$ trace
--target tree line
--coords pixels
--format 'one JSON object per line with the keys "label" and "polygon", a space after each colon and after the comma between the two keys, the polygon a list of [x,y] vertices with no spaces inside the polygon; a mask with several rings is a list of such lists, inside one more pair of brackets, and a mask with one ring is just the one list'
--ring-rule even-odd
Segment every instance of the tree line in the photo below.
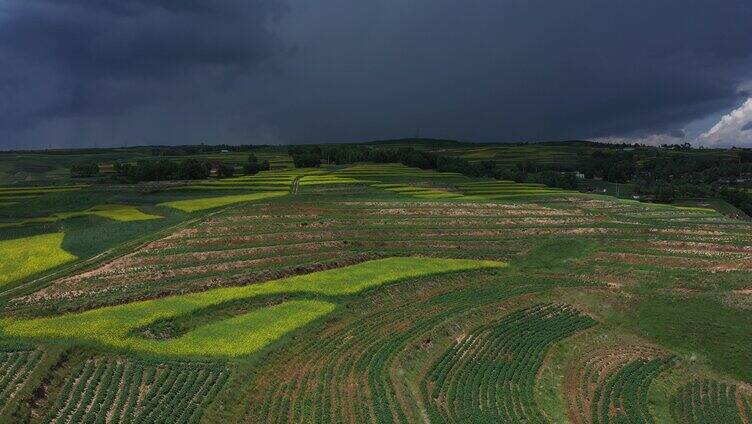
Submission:
{"label": "tree line", "polygon": [[[152,181],[201,180],[209,178],[213,169],[217,178],[229,178],[235,175],[237,169],[234,165],[222,162],[202,160],[194,158],[187,158],[179,161],[162,158],[160,159],[141,159],[133,163],[116,161],[113,165],[114,174],[112,178],[120,182],[135,183]],[[88,178],[100,176],[100,167],[94,162],[85,162],[71,166],[71,177],[78,178]],[[259,161],[255,154],[250,153],[247,160],[242,166],[242,170],[245,175],[254,175],[261,171],[268,171],[271,167],[267,160]]]}
{"label": "tree line", "polygon": [[547,169],[542,169],[532,172],[532,168],[527,168],[525,163],[520,163],[514,168],[506,168],[491,160],[476,162],[471,162],[463,158],[424,150],[419,150],[412,147],[378,147],[366,145],[315,145],[305,146],[299,145],[288,147],[288,154],[292,157],[295,167],[317,167],[324,163],[339,165],[362,162],[383,163],[400,163],[407,166],[428,170],[435,170],[441,172],[456,172],[470,177],[512,180],[519,182],[540,183],[553,187],[568,189],[577,189],[577,182],[575,172],[559,172]]}

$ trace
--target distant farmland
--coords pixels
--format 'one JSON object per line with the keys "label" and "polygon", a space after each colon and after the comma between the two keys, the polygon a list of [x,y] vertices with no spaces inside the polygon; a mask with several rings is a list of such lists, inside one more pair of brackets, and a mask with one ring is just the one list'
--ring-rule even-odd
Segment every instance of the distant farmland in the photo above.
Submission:
{"label": "distant farmland", "polygon": [[[585,181],[608,192],[556,187],[529,181],[477,177],[392,163],[338,163],[326,160],[319,167],[296,167],[284,148],[253,148],[256,158],[270,161],[270,170],[244,175],[249,151],[185,153],[137,148],[79,152],[9,153],[0,161],[5,183],[0,191],[0,422],[69,423],[299,423],[330,422],[533,423],[749,423],[752,418],[752,222],[732,218],[735,209],[718,198],[662,204],[609,196],[612,187],[601,180]],[[485,145],[413,143],[413,147],[475,161],[496,161],[514,168],[523,160],[576,166],[578,156],[597,148],[587,144]],[[172,159],[220,160],[235,167],[234,176],[211,175],[203,180],[130,182],[118,179],[113,162],[133,162],[153,154]],[[84,156],[98,158],[101,176],[73,179],[66,170]],[[739,152],[709,151],[707,155],[734,155]]]}

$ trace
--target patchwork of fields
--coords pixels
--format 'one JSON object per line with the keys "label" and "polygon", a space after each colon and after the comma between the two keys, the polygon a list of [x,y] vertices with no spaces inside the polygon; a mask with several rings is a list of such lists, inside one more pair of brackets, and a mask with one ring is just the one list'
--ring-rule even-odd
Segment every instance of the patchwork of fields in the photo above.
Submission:
{"label": "patchwork of fields", "polygon": [[176,321],[199,310],[227,303],[267,297],[301,294],[332,297],[355,294],[372,287],[412,277],[476,269],[504,267],[502,262],[452,259],[410,258],[388,258],[331,270],[296,276],[259,284],[215,289],[202,292],[131,303],[53,317],[24,320],[15,319],[0,323],[0,329],[6,334],[20,337],[63,338],[93,341],[107,345],[170,355],[237,356],[254,352],[288,332],[332,311],[335,304],[318,300],[281,301],[273,306],[257,309],[230,319],[198,327],[176,339],[159,341],[149,340],[132,336],[139,329],[160,321]]}
{"label": "patchwork of fields", "polygon": [[0,267],[0,422],[108,423],[333,422],[678,423],[749,423],[752,418],[752,315],[752,223],[727,218],[709,208],[650,204],[503,181],[482,180],[388,164],[285,169],[241,177],[172,186],[158,192],[110,193],[100,188],[74,188],[69,205],[58,201],[64,193],[44,193],[20,202],[50,206],[34,216],[11,204],[0,228]]}

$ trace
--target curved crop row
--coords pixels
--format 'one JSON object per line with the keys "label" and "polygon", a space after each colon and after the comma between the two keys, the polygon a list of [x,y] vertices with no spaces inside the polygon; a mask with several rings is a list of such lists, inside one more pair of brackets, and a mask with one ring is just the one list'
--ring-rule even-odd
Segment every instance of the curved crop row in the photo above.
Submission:
{"label": "curved crop row", "polygon": [[655,423],[648,408],[648,392],[649,386],[655,376],[671,364],[672,358],[658,358],[660,359],[645,360],[641,359],[628,363],[617,372],[606,379],[602,387],[596,388],[591,406],[591,416],[593,424],[625,423]]}
{"label": "curved crop row", "polygon": [[546,353],[551,345],[573,333],[591,326],[595,322],[571,307],[559,305],[540,305],[514,312],[499,322],[482,328],[455,344],[432,368],[423,384],[423,389],[428,399],[428,411],[432,422],[467,422],[542,423],[546,422],[535,401],[535,391],[536,375]]}
{"label": "curved crop row", "polygon": [[691,382],[680,388],[675,395],[671,403],[673,417],[677,423],[688,424],[715,424],[719,423],[730,424],[743,424],[741,408],[748,417],[750,409],[749,402],[738,391],[736,385],[705,379]]}
{"label": "curved crop row", "polygon": [[493,304],[538,289],[531,286],[508,286],[500,283],[492,273],[480,271],[422,279],[386,287],[365,297],[347,308],[348,313],[310,335],[286,351],[267,360],[253,383],[246,423],[344,422],[365,423],[415,422],[419,420],[416,403],[419,392],[406,392],[405,377],[398,370],[402,368],[397,362],[402,354],[410,355],[414,348],[431,346],[433,332],[455,317],[486,304]]}
{"label": "curved crop row", "polygon": [[570,417],[577,424],[601,424],[625,422],[634,423],[653,423],[654,421],[649,411],[647,398],[649,386],[655,376],[671,364],[674,361],[654,348],[637,346],[619,346],[618,349],[598,351],[591,355],[579,366],[572,369],[567,378],[567,391]]}
{"label": "curved crop row", "polygon": [[228,377],[228,371],[221,365],[185,362],[153,363],[99,358],[88,360],[70,375],[43,422],[50,423],[154,423],[159,422],[182,423],[197,423],[205,406],[212,402]]}
{"label": "curved crop row", "polygon": [[42,352],[38,350],[13,350],[9,351],[0,351],[0,407],[6,404],[23,386],[29,376],[41,358]]}

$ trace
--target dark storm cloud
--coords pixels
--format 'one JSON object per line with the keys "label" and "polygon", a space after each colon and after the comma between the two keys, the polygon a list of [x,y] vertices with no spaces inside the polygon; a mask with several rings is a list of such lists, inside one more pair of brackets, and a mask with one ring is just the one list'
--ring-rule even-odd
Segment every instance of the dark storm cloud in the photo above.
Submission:
{"label": "dark storm cloud", "polygon": [[[304,51],[308,73],[300,87],[316,90],[316,99],[327,99],[308,124],[333,137],[344,131],[354,135],[364,126],[371,133],[398,128],[410,135],[417,126],[432,135],[495,140],[584,137],[638,131],[666,131],[694,118],[738,104],[737,84],[750,75],[752,51],[752,7],[747,1],[668,1],[640,2],[618,1],[492,1],[458,2],[450,0],[391,2],[392,11],[376,4],[366,8],[346,2],[335,3],[342,8],[336,16],[348,16],[348,21],[320,21],[316,33],[324,40],[336,40],[336,49],[310,45],[311,53]],[[338,39],[336,34],[350,33],[347,39]]]}
{"label": "dark storm cloud", "polygon": [[742,126],[741,131],[748,131],[752,130],[752,121],[751,121]]}
{"label": "dark storm cloud", "polygon": [[12,0],[0,8],[0,90],[8,102],[1,121],[6,125],[34,124],[34,120],[42,117],[117,113],[153,100],[144,91],[144,87],[152,88],[157,83],[192,75],[197,72],[217,73],[243,71],[273,54],[279,45],[267,27],[267,21],[282,10],[275,1],[238,2],[233,0],[206,2],[197,0],[111,0],[107,1],[87,0],[62,1]]}
{"label": "dark storm cloud", "polygon": [[738,106],[748,94],[739,90],[752,76],[752,4],[746,0],[656,0],[651,2],[583,0],[556,2],[545,0],[390,0],[375,2],[344,0],[213,1],[201,0],[77,0],[71,1],[11,0],[0,7],[0,133],[19,143],[34,144],[36,139],[93,140],[117,133],[116,144],[132,138],[169,142],[225,141],[230,142],[304,142],[339,141],[414,135],[419,127],[422,135],[496,141],[584,137],[675,132],[689,121]]}

